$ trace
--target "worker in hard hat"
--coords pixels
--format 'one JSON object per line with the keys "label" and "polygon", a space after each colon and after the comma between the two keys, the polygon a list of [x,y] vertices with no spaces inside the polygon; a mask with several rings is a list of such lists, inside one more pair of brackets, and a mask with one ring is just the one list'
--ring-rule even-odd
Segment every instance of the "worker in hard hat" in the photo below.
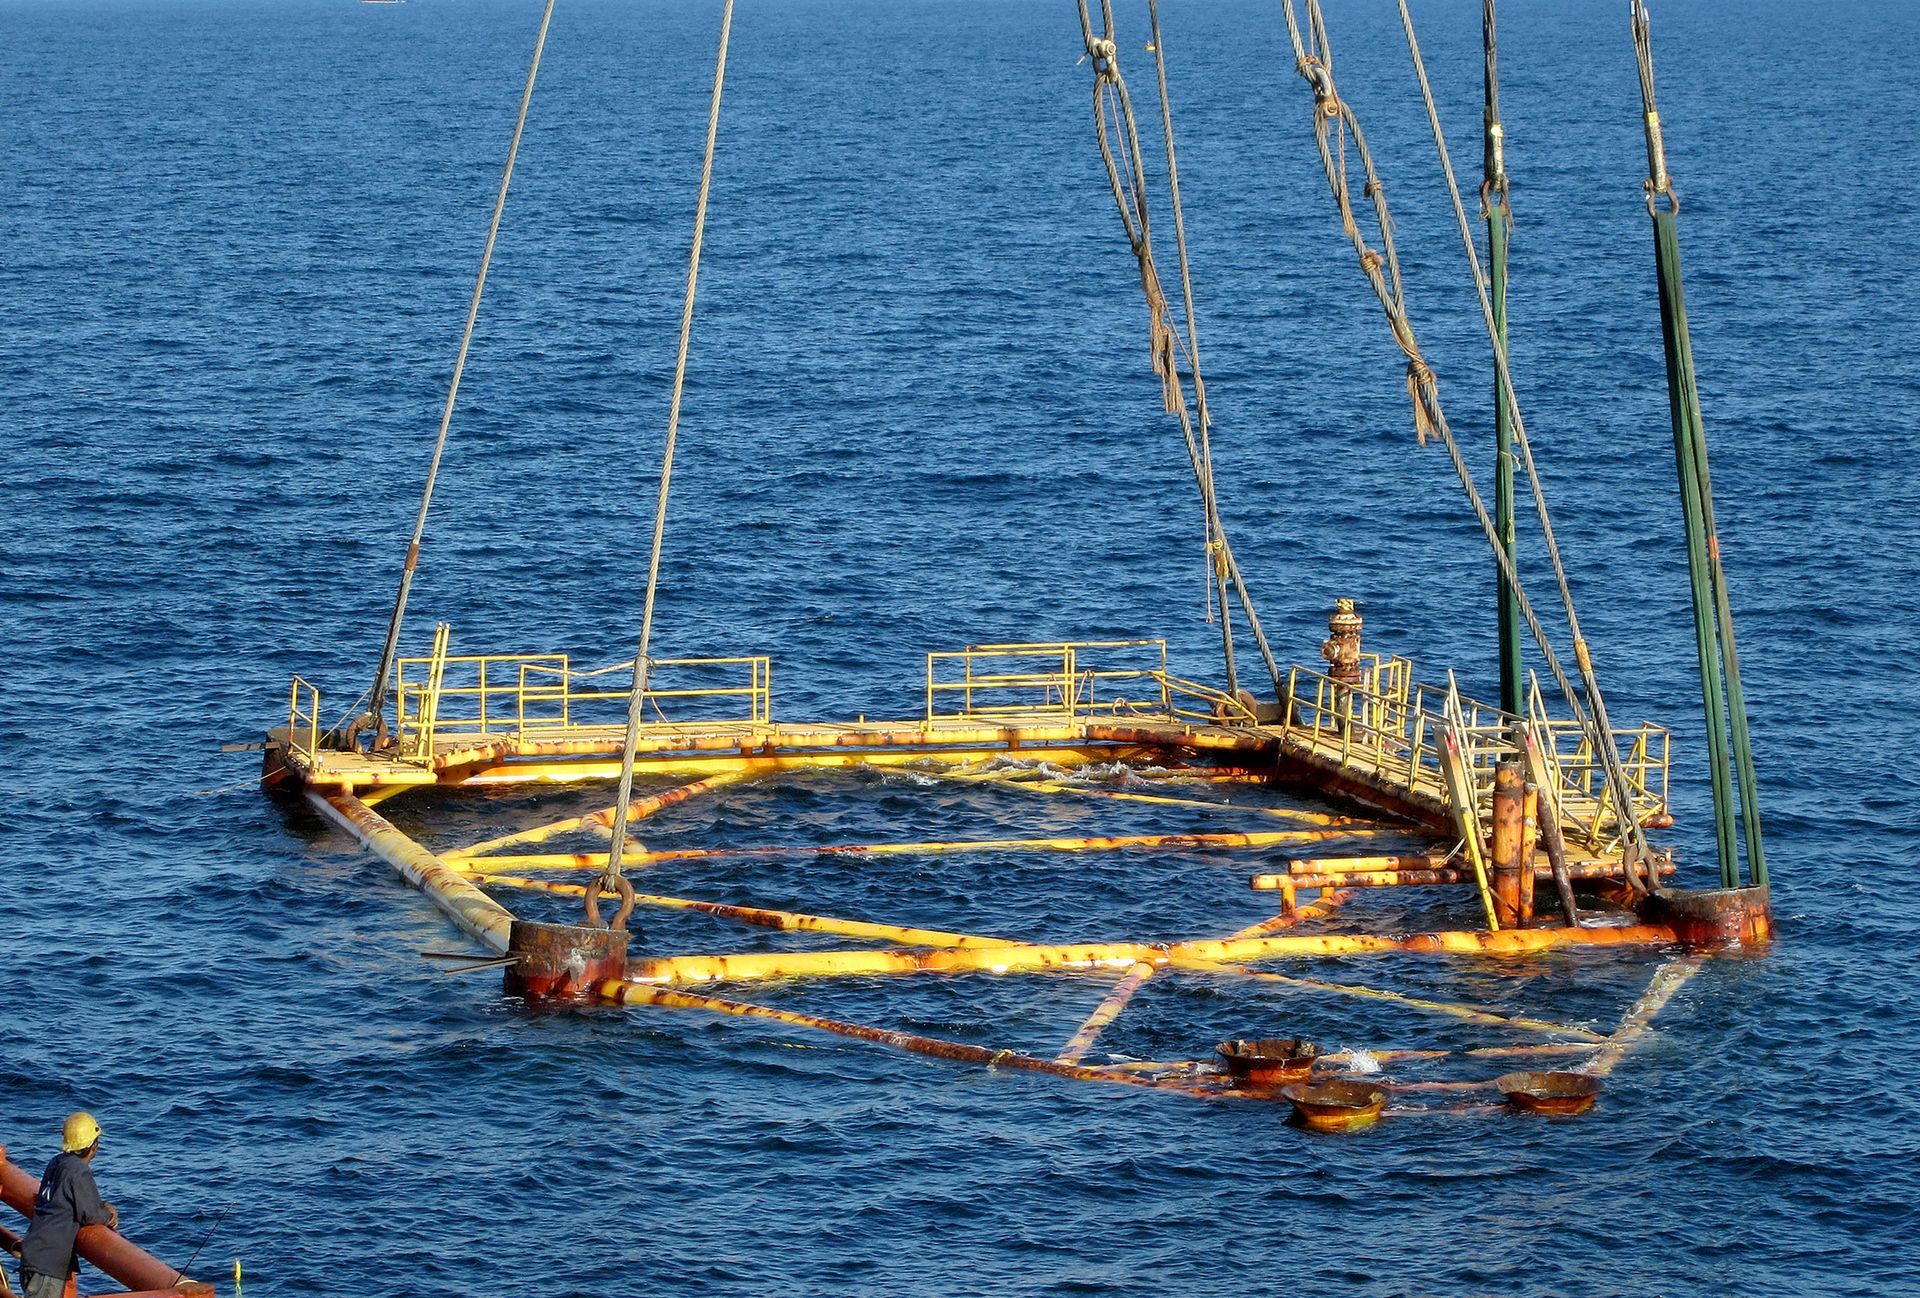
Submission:
{"label": "worker in hard hat", "polygon": [[87,1112],[75,1112],[65,1119],[61,1153],[48,1164],[36,1196],[33,1216],[21,1249],[19,1269],[25,1298],[58,1298],[64,1292],[68,1277],[77,1269],[76,1240],[81,1227],[92,1225],[118,1226],[118,1210],[101,1198],[91,1168],[102,1135],[97,1121]]}

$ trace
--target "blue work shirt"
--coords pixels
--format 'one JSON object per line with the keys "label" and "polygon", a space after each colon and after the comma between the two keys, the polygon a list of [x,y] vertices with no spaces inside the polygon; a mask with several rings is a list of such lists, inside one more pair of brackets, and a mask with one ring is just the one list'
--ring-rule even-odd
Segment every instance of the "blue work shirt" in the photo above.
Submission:
{"label": "blue work shirt", "polygon": [[61,1153],[50,1162],[42,1178],[35,1201],[34,1214],[22,1246],[20,1265],[22,1270],[46,1276],[63,1278],[75,1269],[75,1242],[81,1226],[109,1223],[109,1211],[102,1200],[87,1159],[76,1153]]}

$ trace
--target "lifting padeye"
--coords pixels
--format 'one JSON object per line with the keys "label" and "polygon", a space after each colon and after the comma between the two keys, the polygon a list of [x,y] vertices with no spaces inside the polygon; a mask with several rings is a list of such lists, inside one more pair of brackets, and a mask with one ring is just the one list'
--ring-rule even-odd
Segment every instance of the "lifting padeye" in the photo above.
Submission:
{"label": "lifting padeye", "polygon": [[[1611,1037],[1543,1018],[1246,967],[1260,962],[1385,953],[1517,955],[1609,945],[1760,943],[1771,933],[1751,760],[1680,288],[1671,183],[1657,127],[1644,5],[1634,4],[1675,430],[1712,750],[1722,890],[1692,894],[1665,886],[1676,866],[1645,834],[1668,824],[1668,732],[1656,725],[1614,726],[1595,676],[1514,388],[1507,347],[1508,165],[1498,107],[1493,0],[1484,0],[1485,105],[1482,187],[1491,275],[1483,273],[1407,6],[1401,19],[1491,344],[1498,468],[1490,513],[1453,432],[1412,324],[1385,191],[1353,108],[1341,95],[1320,3],[1283,0],[1282,15],[1312,101],[1315,139],[1339,220],[1401,351],[1417,437],[1442,444],[1493,552],[1500,596],[1500,704],[1421,682],[1407,659],[1365,651],[1355,601],[1336,603],[1318,667],[1280,668],[1221,519],[1158,4],[1147,2],[1167,187],[1180,279],[1177,310],[1162,281],[1151,234],[1147,156],[1120,61],[1112,4],[1077,0],[1099,152],[1146,303],[1149,361],[1184,441],[1200,501],[1208,617],[1219,616],[1221,686],[1175,674],[1160,639],[981,644],[927,654],[920,715],[847,724],[775,721],[767,657],[654,658],[654,619],[734,9],[722,10],[635,655],[613,666],[579,670],[565,653],[458,655],[442,622],[425,657],[401,658],[398,646],[424,532],[554,6],[542,16],[373,685],[340,725],[325,727],[319,689],[295,677],[285,726],[269,735],[263,782],[292,791],[366,845],[485,950],[475,967],[502,967],[505,989],[530,1002],[602,1001],[761,1017],[946,1058],[1192,1093],[1272,1100],[1258,1084],[1232,1089],[1200,1065],[1086,1066],[1097,1039],[1134,999],[1177,979],[1226,980],[1365,999],[1563,1039],[1537,1050],[1593,1050],[1593,1071],[1609,1069],[1679,982],[1659,981]],[[945,928],[686,896],[636,888],[631,871],[668,876],[696,861],[706,870],[827,857],[977,859],[1132,852],[1166,864],[1169,887],[1186,886],[1193,870],[1248,869],[1249,893],[1280,891],[1280,913],[1222,915],[1216,932],[1175,940],[1027,940],[963,920]],[[796,771],[884,770],[908,766],[987,802],[1007,789],[1195,818],[1192,829],[953,838],[907,835],[888,842],[674,844],[634,840],[634,826]],[[1061,1051],[994,1050],[665,988],[676,983],[1026,971],[1123,976]],[[605,789],[612,801],[537,824],[502,825],[467,847],[428,848],[374,809],[409,790],[529,785]],[[631,916],[642,907],[886,947],[629,954]],[[1573,651],[1569,670],[1519,579],[1514,478],[1524,470]],[[1408,888],[1442,889],[1465,913],[1458,926],[1408,934],[1403,916],[1348,903]],[[1239,686],[1235,609],[1274,685],[1270,701]],[[1537,680],[1523,691],[1523,626],[1571,714],[1551,716]],[[495,894],[578,907],[578,924],[512,913]],[[1750,882],[1740,888],[1731,790],[1737,779]],[[1330,843],[1329,854],[1288,860],[1279,849]],[[1535,905],[1535,886],[1551,884],[1558,905]],[[1382,1057],[1431,1059],[1448,1051],[1397,1051]],[[1306,1072],[1346,1056],[1313,1054]],[[637,778],[683,781],[636,791]]]}

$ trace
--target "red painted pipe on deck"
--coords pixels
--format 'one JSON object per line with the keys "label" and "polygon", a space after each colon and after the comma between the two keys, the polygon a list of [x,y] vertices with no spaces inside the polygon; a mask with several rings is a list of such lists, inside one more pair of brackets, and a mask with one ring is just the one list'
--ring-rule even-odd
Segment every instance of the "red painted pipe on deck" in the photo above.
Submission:
{"label": "red painted pipe on deck", "polygon": [[[213,1298],[214,1290],[212,1284],[185,1279],[174,1269],[104,1225],[83,1226],[77,1237],[78,1255],[130,1291],[159,1291],[198,1298]],[[40,1180],[6,1160],[0,1148],[0,1200],[30,1220]]]}

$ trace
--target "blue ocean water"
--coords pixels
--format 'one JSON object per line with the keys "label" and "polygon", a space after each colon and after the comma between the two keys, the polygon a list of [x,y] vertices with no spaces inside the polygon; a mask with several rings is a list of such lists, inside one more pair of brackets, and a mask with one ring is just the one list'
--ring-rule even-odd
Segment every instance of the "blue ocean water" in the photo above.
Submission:
{"label": "blue ocean water", "polygon": [[[1686,986],[1587,1121],[1398,1120],[1355,1139],[1310,1139],[1269,1109],[970,1070],[762,1025],[645,1011],[535,1016],[416,955],[452,941],[435,912],[347,840],[253,790],[254,755],[219,751],[279,721],[295,670],[344,706],[371,675],[539,9],[502,0],[3,0],[0,13],[0,438],[0,796],[0,1140],[33,1167],[66,1110],[89,1106],[108,1130],[100,1177],[136,1239],[180,1261],[219,1223],[195,1269],[218,1274],[238,1256],[258,1293],[1198,1293],[1251,1284],[1358,1294],[1887,1294],[1918,1291],[1911,962],[1919,786],[1914,763],[1916,290],[1920,12],[1900,4],[1662,3],[1657,57],[1719,503],[1760,763],[1782,938],[1765,956],[1715,962]],[[1067,4],[749,0],[737,14],[656,650],[774,655],[777,716],[911,715],[924,651],[999,639],[1165,634],[1188,675],[1216,676],[1193,488],[1147,363],[1144,307],[1099,164],[1074,9]],[[631,653],[718,14],[714,3],[561,0],[426,545],[409,643],[445,618],[464,651],[558,648],[601,662]],[[1269,4],[1170,4],[1164,16],[1223,510],[1280,651],[1311,661],[1333,597],[1362,600],[1370,642],[1489,690],[1494,640],[1484,546],[1439,451],[1414,445],[1396,354],[1333,219],[1279,13]],[[1502,21],[1504,107],[1515,186],[1514,367],[1614,713],[1675,727],[1677,844],[1701,880],[1711,846],[1625,6],[1515,5]],[[1240,859],[805,861],[674,876],[688,893],[1034,936],[1173,937],[1259,919]],[[1369,1],[1330,14],[1342,87],[1367,126],[1395,205],[1413,315],[1463,438],[1487,445],[1491,382],[1464,269],[1391,6]],[[1191,817],[995,799],[869,774],[757,784],[684,809],[655,833],[688,844],[1191,828]],[[1137,1057],[1189,1057],[1225,1036],[1291,1032],[1372,1047],[1495,1044],[1511,1037],[1365,1003],[1171,977],[1151,983],[1102,1044]],[[1105,984],[1043,977],[856,981],[770,990],[778,1002],[1001,1047],[1056,1049]],[[1320,972],[1610,1027],[1648,967],[1605,953],[1514,964],[1347,960]],[[1461,170],[1477,175],[1478,6],[1415,6]],[[459,837],[524,802],[390,803],[395,820]],[[775,939],[687,918],[648,920],[660,943],[734,950]],[[1123,2],[1121,56],[1150,112],[1143,12]]]}

